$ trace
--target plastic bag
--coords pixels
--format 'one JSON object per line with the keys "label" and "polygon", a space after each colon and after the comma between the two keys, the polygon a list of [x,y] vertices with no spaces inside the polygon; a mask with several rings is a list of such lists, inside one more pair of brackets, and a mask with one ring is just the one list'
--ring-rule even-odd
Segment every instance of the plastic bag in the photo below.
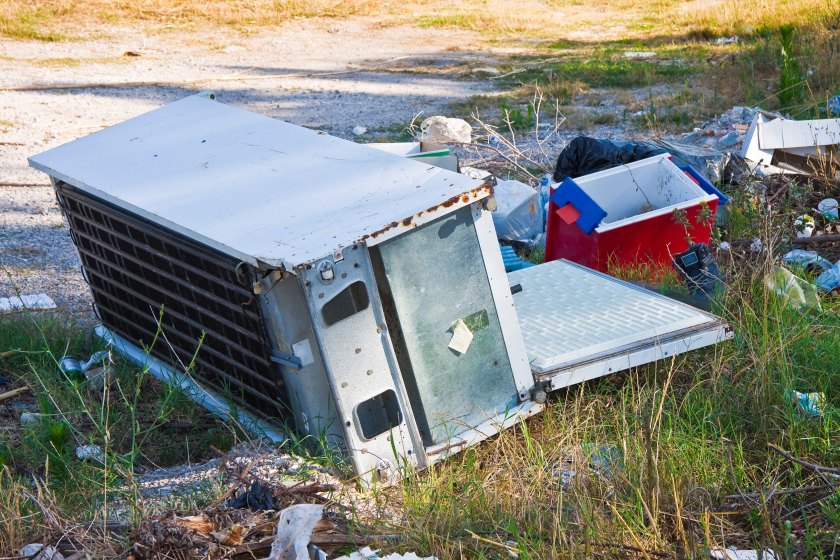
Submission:
{"label": "plastic bag", "polygon": [[816,278],[815,283],[818,288],[826,292],[830,292],[840,287],[840,260],[830,268],[824,272],[818,277]]}
{"label": "plastic bag", "polygon": [[775,266],[772,271],[768,274],[765,280],[766,285],[776,293],[781,296],[787,299],[791,306],[801,311],[808,311],[810,310],[821,311],[821,306],[818,293],[815,286],[802,279],[797,277],[788,270],[779,266]]}
{"label": "plastic bag", "polygon": [[503,240],[530,243],[543,231],[543,210],[540,200],[539,192],[527,185],[518,181],[511,180],[507,181],[499,181],[494,188],[494,197],[498,205],[492,215],[498,239]]}

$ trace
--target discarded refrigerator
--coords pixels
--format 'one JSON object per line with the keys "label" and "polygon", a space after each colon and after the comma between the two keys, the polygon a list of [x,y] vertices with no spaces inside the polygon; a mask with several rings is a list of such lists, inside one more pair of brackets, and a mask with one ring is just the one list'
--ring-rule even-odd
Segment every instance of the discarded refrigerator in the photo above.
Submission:
{"label": "discarded refrigerator", "polygon": [[[364,481],[394,481],[408,465],[423,467],[474,444],[541,410],[546,391],[724,340],[729,330],[718,318],[571,263],[559,262],[527,268],[506,276],[491,217],[492,185],[443,169],[221,104],[206,95],[192,96],[30,158],[31,165],[50,175],[91,288],[102,336],[118,350],[167,380],[194,387],[265,425],[317,440],[347,459]],[[182,370],[194,360],[187,381]]]}
{"label": "discarded refrigerator", "polygon": [[546,260],[567,259],[605,272],[612,266],[622,267],[648,263],[670,266],[673,255],[683,252],[692,244],[709,242],[720,196],[706,191],[688,172],[676,166],[666,153],[577,178],[567,178],[552,191],[546,236]]}

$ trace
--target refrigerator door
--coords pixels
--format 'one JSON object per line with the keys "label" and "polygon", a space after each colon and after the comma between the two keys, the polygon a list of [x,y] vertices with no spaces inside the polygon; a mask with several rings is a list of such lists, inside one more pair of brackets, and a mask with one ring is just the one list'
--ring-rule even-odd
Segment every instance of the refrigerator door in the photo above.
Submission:
{"label": "refrigerator door", "polygon": [[508,275],[511,286],[519,284],[522,288],[514,298],[528,356],[535,379],[550,390],[554,390],[709,345],[731,338],[732,334],[720,318],[664,296],[565,260],[559,260],[513,272]]}

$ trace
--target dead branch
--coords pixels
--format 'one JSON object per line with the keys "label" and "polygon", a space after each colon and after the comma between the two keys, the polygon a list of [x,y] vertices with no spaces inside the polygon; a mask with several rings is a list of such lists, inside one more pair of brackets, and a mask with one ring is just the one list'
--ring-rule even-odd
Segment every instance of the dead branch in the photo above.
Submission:
{"label": "dead branch", "polygon": [[798,245],[804,245],[819,244],[836,242],[840,241],[840,234],[832,234],[830,235],[823,235],[811,237],[803,238],[798,238],[791,240],[792,243]]}
{"label": "dead branch", "polygon": [[[472,115],[472,117],[485,132],[489,135],[493,135],[497,137],[499,141],[511,150],[515,152],[517,156],[525,160],[529,163],[539,168],[545,172],[550,171],[540,163],[528,157],[512,143],[505,138],[504,136],[499,134],[488,125],[481,120],[477,115]],[[505,156],[500,151],[499,154]],[[508,120],[509,127],[511,126]]]}
{"label": "dead branch", "polygon": [[[773,443],[768,443],[769,447],[787,459],[795,463],[814,471],[816,473],[822,477],[823,473],[835,474],[840,475],[840,468],[828,467],[824,466],[797,458]],[[836,485],[826,480],[829,486],[834,486]]]}
{"label": "dead branch", "polygon": [[472,143],[456,143],[456,144],[490,150],[496,153],[518,169],[536,181],[539,179],[524,167],[497,148],[486,144]]}
{"label": "dead branch", "polygon": [[[782,496],[813,492],[821,490],[826,490],[826,484],[821,484],[819,485],[811,485],[798,488],[779,490],[772,490],[765,492],[759,492],[736,494],[726,496],[724,499],[729,500],[740,500],[757,499],[763,497],[766,501],[776,496]],[[831,484],[833,486],[840,486],[840,482]]]}

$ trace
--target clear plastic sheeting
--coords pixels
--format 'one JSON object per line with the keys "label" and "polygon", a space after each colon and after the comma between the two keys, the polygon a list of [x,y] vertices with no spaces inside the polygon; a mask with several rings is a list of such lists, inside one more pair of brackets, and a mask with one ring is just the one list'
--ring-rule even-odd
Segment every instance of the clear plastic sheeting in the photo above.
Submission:
{"label": "clear plastic sheeting", "polygon": [[523,183],[514,180],[498,181],[494,189],[494,197],[497,203],[497,208],[492,214],[497,236],[500,240],[528,243],[535,239],[543,230],[543,209],[538,191]]}
{"label": "clear plastic sheeting", "polygon": [[770,274],[768,274],[765,280],[766,286],[787,300],[791,306],[800,311],[821,311],[821,306],[818,293],[814,285],[796,276],[788,270],[777,265]]}

